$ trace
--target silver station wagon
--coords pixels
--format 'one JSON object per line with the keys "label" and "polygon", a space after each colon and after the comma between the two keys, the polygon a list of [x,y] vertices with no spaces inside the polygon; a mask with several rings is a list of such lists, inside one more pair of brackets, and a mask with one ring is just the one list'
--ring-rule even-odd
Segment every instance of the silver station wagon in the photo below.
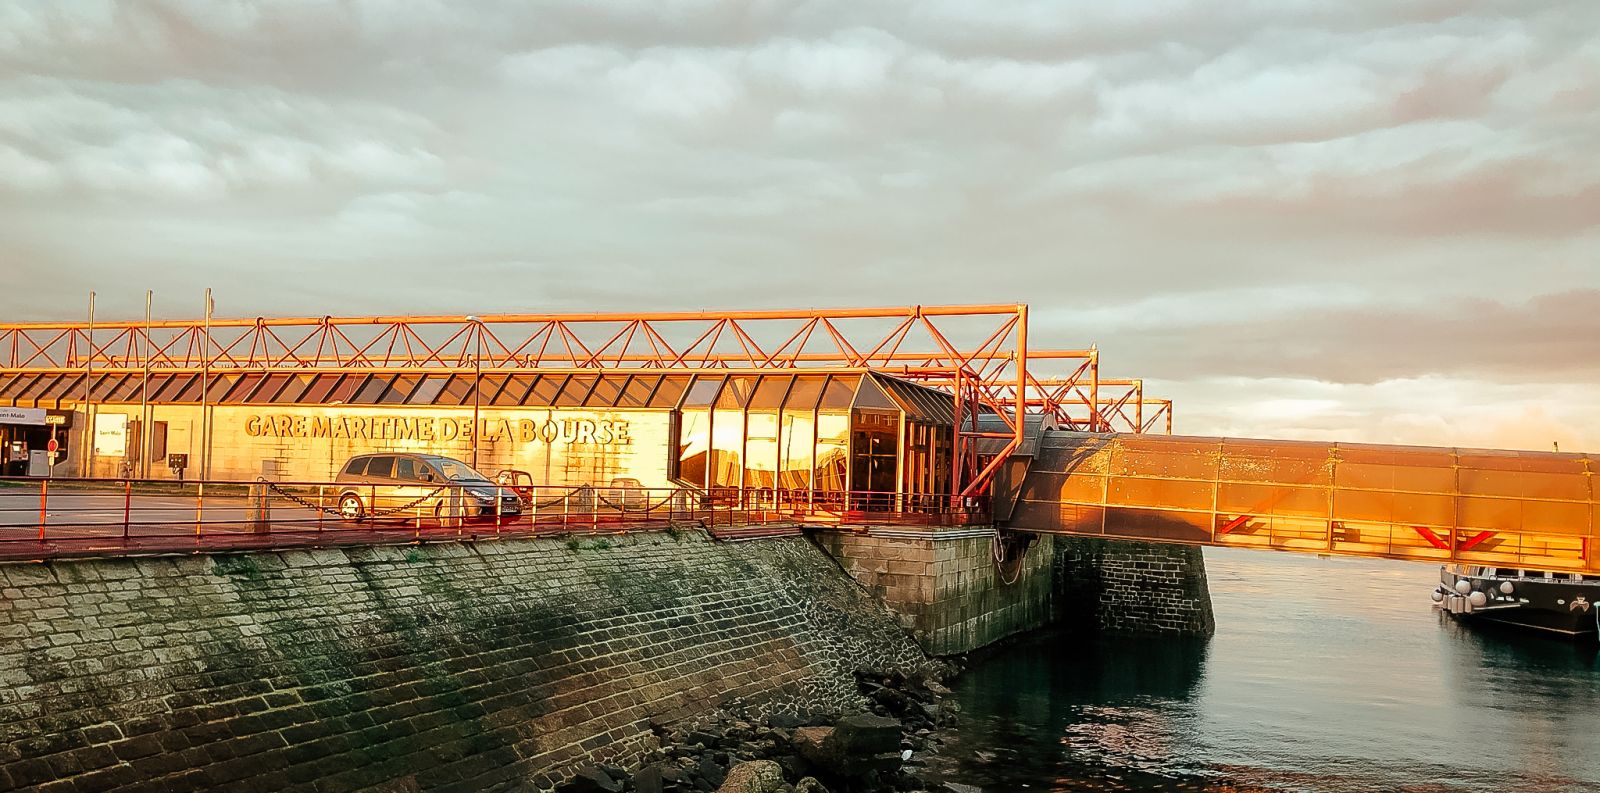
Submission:
{"label": "silver station wagon", "polygon": [[493,519],[519,516],[522,510],[522,500],[512,489],[497,486],[482,474],[464,462],[443,456],[395,452],[357,455],[348,461],[334,480],[339,487],[338,505],[341,516],[348,520],[387,518],[402,520],[414,518],[446,518]]}

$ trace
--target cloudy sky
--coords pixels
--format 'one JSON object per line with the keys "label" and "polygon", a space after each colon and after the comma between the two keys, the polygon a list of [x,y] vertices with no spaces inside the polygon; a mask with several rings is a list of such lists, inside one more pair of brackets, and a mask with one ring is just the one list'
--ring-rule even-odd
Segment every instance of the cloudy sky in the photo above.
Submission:
{"label": "cloudy sky", "polygon": [[1600,451],[1600,4],[1590,0],[1392,0],[1067,3],[654,0],[474,3],[421,0],[5,0],[0,3],[0,321],[78,318],[93,288],[103,315],[138,316],[144,288],[156,289],[158,315],[195,316],[204,286],[216,288],[219,314],[464,313],[1027,301],[1039,345],[1102,348],[1107,375],[1140,376],[1178,401],[1178,431]]}

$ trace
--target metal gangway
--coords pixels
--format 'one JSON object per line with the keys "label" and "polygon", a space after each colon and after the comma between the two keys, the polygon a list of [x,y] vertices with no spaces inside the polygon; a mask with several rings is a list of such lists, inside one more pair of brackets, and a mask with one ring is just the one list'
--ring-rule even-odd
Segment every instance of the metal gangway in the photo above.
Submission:
{"label": "metal gangway", "polygon": [[1595,483],[1600,456],[1584,454],[1179,436],[1065,432],[1044,432],[1018,481],[997,484],[997,513],[1006,527],[1022,531],[1176,543],[1389,558],[1531,570],[1600,574],[1600,510]]}

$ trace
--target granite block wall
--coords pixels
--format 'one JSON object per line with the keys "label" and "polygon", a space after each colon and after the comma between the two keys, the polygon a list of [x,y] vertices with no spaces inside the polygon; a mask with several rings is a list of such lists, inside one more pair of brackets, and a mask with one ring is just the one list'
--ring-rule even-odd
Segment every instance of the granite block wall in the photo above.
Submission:
{"label": "granite block wall", "polygon": [[1058,536],[1053,547],[1055,621],[1065,626],[1123,633],[1160,633],[1209,637],[1214,633],[1215,625],[1201,548],[1193,546]]}
{"label": "granite block wall", "polygon": [[845,711],[862,705],[851,674],[858,668],[913,669],[927,659],[891,615],[804,538],[714,544],[698,532],[594,538],[0,564],[0,790],[87,791],[223,790],[410,791],[538,790],[584,762],[628,763],[652,745],[651,721],[668,722],[727,704],[756,712],[805,707]]}
{"label": "granite block wall", "polygon": [[1002,577],[993,560],[993,531],[964,531],[897,533],[841,530],[819,533],[819,541],[849,574],[892,609],[930,655],[951,655],[970,651],[1015,634],[1042,627],[1050,621],[1052,537],[1042,535],[1023,556],[1015,580]]}

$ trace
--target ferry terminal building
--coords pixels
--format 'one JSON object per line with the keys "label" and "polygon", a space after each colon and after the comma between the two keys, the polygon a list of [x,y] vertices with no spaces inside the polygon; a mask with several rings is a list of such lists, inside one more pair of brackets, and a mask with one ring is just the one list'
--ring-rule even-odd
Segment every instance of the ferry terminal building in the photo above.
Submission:
{"label": "ferry terminal building", "polygon": [[[59,448],[53,476],[164,478],[329,482],[352,455],[388,451],[435,453],[468,461],[490,476],[502,470],[526,471],[538,484],[563,485],[723,488],[786,491],[787,497],[829,501],[851,491],[902,495],[950,495],[956,410],[952,394],[870,369],[680,372],[653,370],[505,370],[489,373],[395,371],[91,372],[0,372],[0,415],[39,420],[52,415]],[[37,458],[47,425],[1,426],[7,446]],[[169,460],[186,464],[182,472],[168,466]]]}

